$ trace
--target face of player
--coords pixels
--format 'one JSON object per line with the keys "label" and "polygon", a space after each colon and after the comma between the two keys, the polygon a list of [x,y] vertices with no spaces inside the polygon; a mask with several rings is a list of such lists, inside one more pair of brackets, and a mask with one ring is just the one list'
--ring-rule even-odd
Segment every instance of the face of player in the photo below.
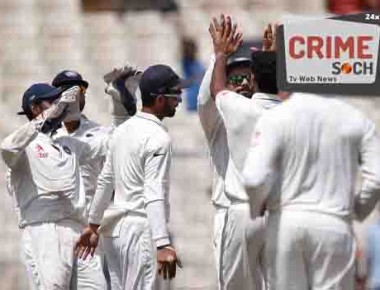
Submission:
{"label": "face of player", "polygon": [[167,117],[172,117],[176,114],[176,109],[178,106],[182,101],[182,96],[181,98],[182,91],[179,87],[175,87],[171,89],[166,93],[161,95],[157,98],[158,104],[160,108],[162,118]]}
{"label": "face of player", "polygon": [[45,110],[49,109],[53,103],[53,100],[44,100],[40,102],[36,102],[31,105],[31,111],[33,115],[33,118],[35,118],[39,115]]}
{"label": "face of player", "polygon": [[238,67],[233,67],[228,71],[227,80],[228,82],[227,87],[230,91],[231,90],[248,98],[251,98],[255,91],[254,80],[253,73],[252,75],[251,68],[248,66],[236,66]]}

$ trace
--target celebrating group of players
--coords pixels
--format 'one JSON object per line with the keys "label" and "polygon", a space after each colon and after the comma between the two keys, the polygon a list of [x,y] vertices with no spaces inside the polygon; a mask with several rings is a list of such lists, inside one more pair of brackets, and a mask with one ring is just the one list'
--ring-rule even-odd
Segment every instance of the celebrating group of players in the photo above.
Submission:
{"label": "celebrating group of players", "polygon": [[[221,15],[219,19],[213,18],[209,30],[213,43],[214,52],[199,91],[198,110],[200,121],[208,143],[214,170],[212,202],[215,208],[214,245],[219,289],[274,289],[281,290],[354,289],[354,266],[356,246],[352,228],[352,219],[364,219],[373,209],[380,196],[380,144],[374,124],[356,109],[334,98],[308,94],[279,92],[276,81],[276,29],[269,25],[265,30],[262,50],[253,50],[250,56],[241,52],[242,35],[229,16]],[[114,70],[104,76],[107,94],[112,97],[113,125],[101,126],[88,119],[81,113],[85,105],[85,94],[88,84],[77,71],[63,71],[54,78],[52,85],[40,83],[32,85],[23,95],[21,114],[25,114],[29,122],[4,139],[1,145],[2,156],[8,168],[7,181],[9,191],[14,198],[22,236],[23,254],[32,289],[107,289],[107,281],[111,289],[158,289],[160,278],[169,279],[175,278],[177,265],[181,267],[167,227],[169,216],[168,198],[172,152],[168,130],[162,121],[166,117],[173,117],[181,99],[183,82],[171,68],[165,65],[153,65],[142,73],[128,66]],[[360,168],[362,173],[362,183],[359,191],[355,193],[355,179]],[[135,92],[139,86],[143,108],[137,112]]]}

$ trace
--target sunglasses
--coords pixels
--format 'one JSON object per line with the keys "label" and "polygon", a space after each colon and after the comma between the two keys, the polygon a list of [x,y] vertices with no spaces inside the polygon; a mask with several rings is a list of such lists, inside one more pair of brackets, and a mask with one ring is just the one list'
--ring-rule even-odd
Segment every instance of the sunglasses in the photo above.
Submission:
{"label": "sunglasses", "polygon": [[228,78],[228,82],[234,85],[241,85],[245,79],[246,80],[249,82],[251,79],[251,74],[236,74],[238,75],[233,75]]}
{"label": "sunglasses", "polygon": [[165,93],[151,93],[151,96],[161,96],[159,95],[170,98],[175,98],[180,99],[182,94],[182,90],[169,90]]}

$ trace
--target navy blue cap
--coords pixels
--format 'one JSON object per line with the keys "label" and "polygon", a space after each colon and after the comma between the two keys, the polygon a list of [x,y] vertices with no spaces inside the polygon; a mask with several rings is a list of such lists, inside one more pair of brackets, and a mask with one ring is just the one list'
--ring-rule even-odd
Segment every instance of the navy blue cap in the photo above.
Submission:
{"label": "navy blue cap", "polygon": [[153,94],[161,94],[165,92],[169,89],[178,86],[182,88],[186,87],[185,83],[169,66],[160,64],[151,66],[143,72],[141,77],[139,86],[142,96],[147,96]]}
{"label": "navy blue cap", "polygon": [[26,114],[31,113],[30,106],[34,103],[38,101],[47,100],[54,100],[59,98],[61,94],[61,90],[50,85],[46,83],[36,83],[38,84],[34,84],[27,89],[24,94],[22,100],[22,109],[23,111],[18,112],[19,115],[23,115]]}
{"label": "navy blue cap", "polygon": [[79,73],[75,71],[68,70],[64,70],[56,75],[57,76],[53,79],[52,84],[55,87],[68,86],[81,85],[85,87],[87,89],[89,85],[87,81],[85,81]]}
{"label": "navy blue cap", "polygon": [[242,47],[241,45],[237,51],[228,57],[226,65],[228,66],[226,67],[243,64],[247,64],[247,66],[250,66],[251,64],[251,51],[248,49],[250,48]]}

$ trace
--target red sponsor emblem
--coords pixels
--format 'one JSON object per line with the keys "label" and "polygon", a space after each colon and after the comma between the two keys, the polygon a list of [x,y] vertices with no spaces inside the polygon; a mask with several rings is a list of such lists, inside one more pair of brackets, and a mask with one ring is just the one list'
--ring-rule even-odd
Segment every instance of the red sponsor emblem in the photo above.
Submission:
{"label": "red sponsor emblem", "polygon": [[40,158],[46,158],[48,157],[48,153],[46,152],[45,151],[41,145],[37,144],[35,148],[36,149],[37,157]]}

